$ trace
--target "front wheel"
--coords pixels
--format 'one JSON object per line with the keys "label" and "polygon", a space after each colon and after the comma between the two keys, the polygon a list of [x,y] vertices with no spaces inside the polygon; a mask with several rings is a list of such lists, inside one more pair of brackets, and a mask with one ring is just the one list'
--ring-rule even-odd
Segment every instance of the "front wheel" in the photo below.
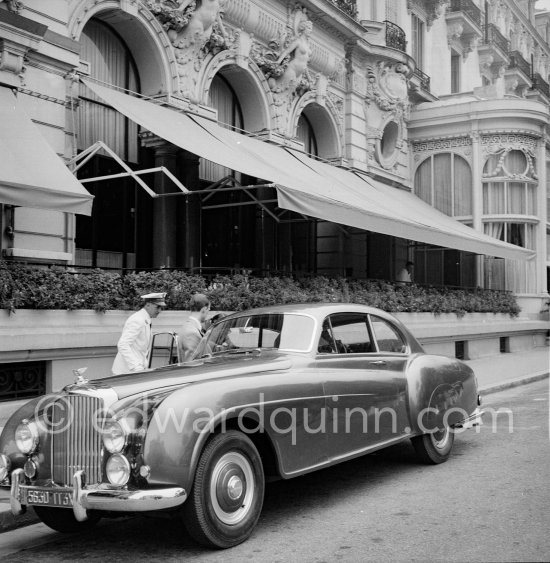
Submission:
{"label": "front wheel", "polygon": [[417,455],[420,461],[427,464],[439,464],[444,462],[449,458],[454,442],[454,432],[448,426],[441,430],[437,430],[433,432],[412,438],[411,440]]}
{"label": "front wheel", "polygon": [[77,521],[72,510],[67,508],[55,508],[40,506],[33,506],[34,510],[37,515],[44,524],[57,531],[65,533],[74,533],[89,530],[97,524],[101,517],[100,515],[94,512],[88,512],[88,519],[84,521]]}
{"label": "front wheel", "polygon": [[265,483],[261,458],[254,444],[246,435],[236,431],[229,431],[215,436],[209,441],[201,455],[197,467],[194,484],[189,498],[184,505],[184,514],[185,524],[191,536],[198,542],[209,547],[222,548],[232,547],[246,540],[250,535],[256,525],[262,509]]}

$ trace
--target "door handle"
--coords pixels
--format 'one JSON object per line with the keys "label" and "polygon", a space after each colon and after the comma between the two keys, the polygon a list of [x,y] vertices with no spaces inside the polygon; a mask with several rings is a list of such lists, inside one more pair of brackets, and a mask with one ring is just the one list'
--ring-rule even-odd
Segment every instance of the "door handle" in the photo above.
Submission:
{"label": "door handle", "polygon": [[382,360],[378,360],[374,361],[368,362],[373,365],[382,366],[386,365],[386,361]]}

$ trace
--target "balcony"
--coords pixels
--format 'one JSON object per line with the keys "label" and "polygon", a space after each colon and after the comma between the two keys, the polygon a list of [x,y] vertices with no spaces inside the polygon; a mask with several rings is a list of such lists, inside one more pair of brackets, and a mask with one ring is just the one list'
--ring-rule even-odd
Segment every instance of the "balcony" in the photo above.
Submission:
{"label": "balcony", "polygon": [[405,53],[407,44],[405,32],[401,28],[395,24],[391,22],[386,20],[384,21],[385,27],[385,38],[386,46],[396,49]]}
{"label": "balcony", "polygon": [[493,24],[483,25],[483,37],[482,41],[484,46],[490,46],[497,49],[501,52],[503,56],[502,58],[507,59],[510,51],[510,41],[502,35],[498,27]]}
{"label": "balcony", "polygon": [[531,65],[527,62],[519,51],[512,51],[510,54],[510,62],[508,66],[509,70],[516,69],[521,72],[527,77],[531,77]]}
{"label": "balcony", "polygon": [[357,17],[357,0],[330,0],[331,3],[337,7],[342,11],[354,19],[358,18]]}
{"label": "balcony", "polygon": [[543,79],[539,73],[534,73],[531,78],[532,82],[532,89],[536,89],[541,93],[545,95],[550,100],[550,86],[548,82]]}
{"label": "balcony", "polygon": [[519,51],[512,51],[509,55],[509,59],[510,61],[505,72],[506,89],[508,93],[523,97],[527,89],[531,87],[531,65],[527,62]]}
{"label": "balcony", "polygon": [[473,23],[477,29],[481,29],[482,25],[482,16],[481,11],[472,0],[451,0],[451,3],[448,9],[448,15],[451,14],[461,13],[469,18],[469,22],[466,22],[471,26]]}
{"label": "balcony", "polygon": [[430,92],[430,77],[424,73],[424,72],[417,68],[414,71],[414,77],[418,79],[420,87],[420,88],[426,92]]}
{"label": "balcony", "polygon": [[434,101],[438,98],[430,92],[430,77],[418,68],[415,68],[412,76],[409,81],[409,99],[412,104],[418,104],[424,102]]}
{"label": "balcony", "polygon": [[481,43],[478,47],[480,70],[481,75],[486,77],[491,83],[502,74],[509,65],[510,47],[510,42],[507,38],[503,36],[498,27],[493,24],[483,25],[482,32],[483,33]]}
{"label": "balcony", "polygon": [[477,45],[482,36],[482,15],[480,9],[474,4],[472,0],[452,0],[445,16],[447,25],[447,32],[449,43],[455,50],[465,55],[469,54]]}

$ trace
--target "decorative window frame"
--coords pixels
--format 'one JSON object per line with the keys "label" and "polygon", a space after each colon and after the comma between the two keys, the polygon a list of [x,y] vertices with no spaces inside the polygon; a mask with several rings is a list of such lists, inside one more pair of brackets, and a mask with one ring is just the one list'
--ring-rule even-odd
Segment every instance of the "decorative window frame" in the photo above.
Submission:
{"label": "decorative window frame", "polygon": [[[419,169],[428,159],[432,164],[431,165],[433,168],[433,161],[434,157],[439,155],[450,154],[453,160],[457,157],[461,158],[468,164],[471,177],[473,180],[472,164],[471,160],[465,156],[464,152],[453,150],[434,150],[426,152],[422,157],[418,156],[419,160],[417,165],[414,170],[413,177],[413,193],[419,198],[416,188],[416,176]],[[455,189],[454,180],[453,178],[451,200],[451,205],[452,213],[450,216],[459,221],[466,224],[471,224],[473,215],[473,189],[471,196],[471,212],[466,215],[455,215]],[[425,202],[437,209],[434,204],[435,198],[434,178],[432,173],[432,180],[430,188],[430,192],[431,202]]]}

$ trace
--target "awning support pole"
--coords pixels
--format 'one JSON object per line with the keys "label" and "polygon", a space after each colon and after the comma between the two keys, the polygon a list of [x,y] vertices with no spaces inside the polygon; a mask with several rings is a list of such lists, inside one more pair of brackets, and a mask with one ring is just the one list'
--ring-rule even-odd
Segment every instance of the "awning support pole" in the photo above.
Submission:
{"label": "awning support pole", "polygon": [[73,174],[74,174],[101,149],[108,153],[126,172],[122,173],[78,180],[82,183],[96,181],[101,181],[109,179],[125,177],[131,176],[151,197],[156,198],[160,197],[138,176],[141,174],[160,172],[169,177],[183,194],[188,194],[189,190],[167,169],[163,166],[139,171],[134,171],[111,149],[101,141],[97,141],[67,163],[69,167],[74,165]]}

